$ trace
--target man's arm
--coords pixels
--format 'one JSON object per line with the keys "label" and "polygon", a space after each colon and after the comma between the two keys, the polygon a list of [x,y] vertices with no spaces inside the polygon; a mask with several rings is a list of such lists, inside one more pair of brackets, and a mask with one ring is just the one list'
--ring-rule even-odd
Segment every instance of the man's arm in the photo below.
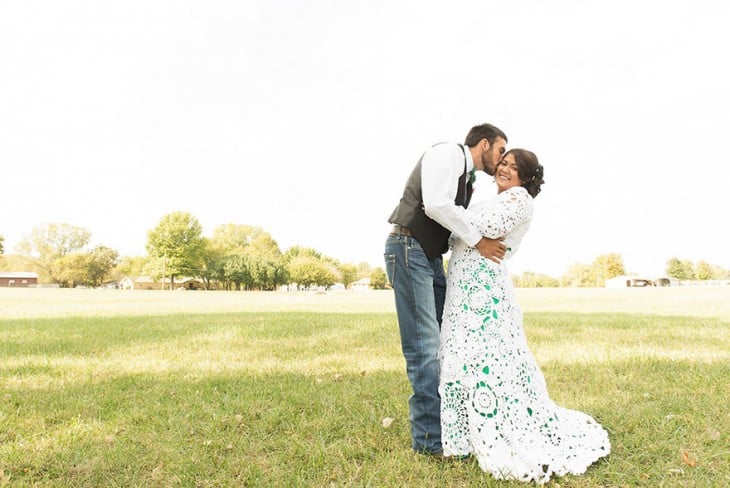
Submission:
{"label": "man's arm", "polygon": [[469,246],[475,246],[482,236],[469,220],[465,209],[455,203],[459,178],[464,171],[464,154],[456,144],[441,144],[433,147],[424,154],[421,165],[421,176],[422,196],[426,215],[437,222],[450,231]]}
{"label": "man's arm", "polygon": [[422,193],[426,215],[439,223],[468,245],[476,248],[480,254],[486,258],[498,263],[504,258],[506,248],[500,239],[492,239],[484,237],[471,223],[467,217],[466,209],[455,204],[458,181],[464,169],[464,154],[457,145],[449,144],[443,144],[432,147],[423,157],[421,169]]}
{"label": "man's arm", "polygon": [[484,257],[491,260],[496,263],[500,263],[504,258],[506,251],[506,247],[502,241],[505,238],[493,239],[482,237],[475,247],[480,254]]}

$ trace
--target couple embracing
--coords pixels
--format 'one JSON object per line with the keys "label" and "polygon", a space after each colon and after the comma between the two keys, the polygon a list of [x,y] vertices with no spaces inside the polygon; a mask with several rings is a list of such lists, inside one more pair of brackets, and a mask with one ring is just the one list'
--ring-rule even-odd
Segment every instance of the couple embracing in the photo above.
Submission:
{"label": "couple embracing", "polygon": [[[587,414],[560,407],[550,400],[544,378],[528,347],[523,328],[522,317],[508,272],[502,261],[514,255],[529,226],[535,198],[543,185],[543,168],[534,153],[520,148],[506,151],[507,135],[492,124],[482,124],[471,128],[463,144],[440,143],[425,151],[408,179],[401,199],[388,221],[393,225],[385,246],[385,261],[388,278],[394,291],[403,354],[413,393],[408,400],[413,450],[445,459],[475,456],[481,468],[497,478],[546,483],[553,475],[580,474],[599,458],[609,454],[610,445],[606,431]],[[476,169],[495,177],[496,196],[469,206]],[[444,272],[442,256],[452,243],[452,250],[447,277]]]}

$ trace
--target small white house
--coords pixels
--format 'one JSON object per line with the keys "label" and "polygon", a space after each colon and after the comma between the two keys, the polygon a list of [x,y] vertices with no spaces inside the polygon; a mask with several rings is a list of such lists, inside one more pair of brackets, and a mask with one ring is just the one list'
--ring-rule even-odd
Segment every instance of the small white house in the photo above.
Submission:
{"label": "small white house", "polygon": [[142,290],[161,289],[161,284],[148,276],[142,276],[134,277],[124,276],[119,281],[119,288],[126,290]]}
{"label": "small white house", "polygon": [[[153,290],[170,289],[170,281],[168,277],[164,283],[160,280],[155,280],[148,276],[131,277],[125,276],[119,280],[118,288],[128,290]],[[202,280],[190,277],[177,277],[173,285],[174,289],[189,290],[203,289],[204,287]]]}

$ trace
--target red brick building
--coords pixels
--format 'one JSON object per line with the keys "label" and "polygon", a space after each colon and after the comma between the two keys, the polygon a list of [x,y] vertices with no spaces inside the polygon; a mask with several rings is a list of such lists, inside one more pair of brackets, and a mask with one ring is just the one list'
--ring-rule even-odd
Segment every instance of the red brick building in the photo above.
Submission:
{"label": "red brick building", "polygon": [[0,271],[0,287],[27,287],[31,285],[38,285],[38,275],[34,272],[12,272]]}

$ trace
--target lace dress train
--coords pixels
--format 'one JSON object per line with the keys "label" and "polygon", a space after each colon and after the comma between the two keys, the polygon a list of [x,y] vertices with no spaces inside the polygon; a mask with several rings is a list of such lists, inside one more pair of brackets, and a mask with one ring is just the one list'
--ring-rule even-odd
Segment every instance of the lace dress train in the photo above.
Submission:
{"label": "lace dress train", "polygon": [[[606,431],[593,419],[584,413],[560,407],[550,399],[544,377],[528,347],[523,328],[522,317],[506,267],[483,258],[474,250],[457,240],[450,260],[446,301],[441,334],[441,376],[440,380],[442,443],[446,456],[475,454],[481,468],[497,478],[546,483],[553,475],[580,474],[598,459],[609,454],[610,445]],[[514,253],[529,225],[532,213],[532,199],[521,187],[501,192],[496,199],[475,206],[469,210],[474,224],[488,237],[505,236],[509,256]]]}

